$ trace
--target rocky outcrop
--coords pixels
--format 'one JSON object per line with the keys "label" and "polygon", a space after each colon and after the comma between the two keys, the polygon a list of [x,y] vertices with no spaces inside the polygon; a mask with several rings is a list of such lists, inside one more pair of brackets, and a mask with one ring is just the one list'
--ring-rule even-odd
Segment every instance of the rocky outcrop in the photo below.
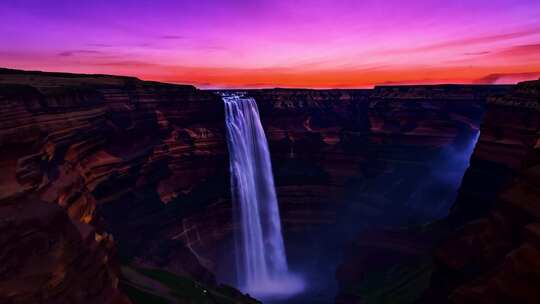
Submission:
{"label": "rocky outcrop", "polygon": [[[114,235],[120,256],[133,267],[160,268],[212,285],[227,242],[237,227],[232,218],[223,107],[220,97],[213,92],[197,90],[193,87],[142,81],[134,78],[99,75],[81,75],[0,70],[0,199],[3,204],[34,199],[61,206],[76,226],[89,225],[100,235]],[[327,247],[336,252],[336,239],[343,240],[356,232],[352,227],[419,223],[441,216],[454,198],[448,198],[453,186],[447,187],[447,176],[457,177],[465,169],[455,165],[462,159],[441,163],[450,154],[466,155],[474,143],[487,96],[502,103],[508,102],[504,97],[510,86],[405,86],[401,87],[379,87],[373,90],[252,90],[247,93],[256,99],[269,141],[282,217],[287,238],[302,240],[290,246],[304,246],[304,240],[323,236],[306,232],[319,227],[328,237]],[[390,244],[395,236],[377,232],[372,243]],[[471,207],[466,204],[454,210],[458,219],[458,210]],[[111,265],[111,276],[118,275]]]}
{"label": "rocky outcrop", "polygon": [[456,230],[436,248],[435,255],[437,266],[426,296],[426,302],[447,303],[539,303],[540,299],[537,288],[540,284],[540,236],[538,228],[540,224],[540,145],[540,81],[520,83],[511,93],[501,97],[488,99],[486,114],[481,129],[481,135],[461,187],[459,195],[447,220]]}
{"label": "rocky outcrop", "polygon": [[[444,215],[452,202],[460,179],[468,160],[456,159],[440,166],[441,159],[448,159],[448,153],[455,152],[467,158],[474,144],[483,110],[483,105],[487,96],[502,94],[511,87],[473,86],[426,87],[381,87],[374,90],[314,90],[280,89],[247,91],[258,103],[260,114],[269,142],[281,214],[287,238],[300,240],[296,247],[302,248],[304,238],[314,238],[312,230],[325,225],[328,235],[335,231],[333,239],[345,239],[358,231],[344,227],[404,223],[422,221]],[[217,241],[229,238],[237,224],[231,222],[230,200],[225,198],[212,204],[203,211],[187,217],[183,222],[183,229],[173,237],[181,239],[209,261],[217,261],[224,247],[216,247]],[[456,176],[453,187],[433,188],[430,183],[434,179],[446,184],[446,176]],[[434,194],[419,198],[411,194],[423,191]],[[427,207],[422,202],[432,205]]]}
{"label": "rocky outcrop", "polygon": [[[353,243],[346,242],[338,246],[346,249],[338,270],[338,302],[349,303],[357,301],[369,293],[360,286],[370,286],[371,292],[384,285],[390,286],[392,282],[378,282],[376,287],[370,278],[388,272],[388,276],[393,277],[398,275],[389,273],[398,267],[414,269],[419,264],[423,270],[429,263],[428,252],[438,234],[432,229],[405,229],[392,227],[420,225],[444,216],[452,203],[476,140],[487,97],[503,94],[511,87],[472,86],[449,86],[416,86],[378,87],[371,91],[360,91],[363,95],[354,112],[361,123],[352,124],[357,128],[348,127],[347,121],[342,118],[336,119],[339,135],[333,146],[327,147],[321,154],[327,167],[326,175],[336,187],[317,196],[330,202],[339,202],[343,204],[333,210],[340,210],[336,222],[344,226],[333,235],[345,235],[342,240],[355,239]],[[415,276],[425,284],[429,269]],[[373,298],[370,303],[381,302],[381,298]],[[306,157],[314,158],[313,152],[306,152]],[[420,289],[415,291],[417,296],[422,293]],[[402,284],[400,292],[408,285]]]}
{"label": "rocky outcrop", "polygon": [[[422,297],[421,303],[537,303],[539,300],[534,286],[538,286],[538,242],[534,230],[538,220],[535,209],[540,197],[535,171],[539,160],[538,143],[540,132],[538,108],[539,100],[538,82],[521,83],[510,91],[503,87],[488,94],[486,100],[486,108],[478,141],[449,217],[433,224],[405,229],[385,228],[365,231],[347,247],[344,261],[338,269],[337,277],[341,287],[336,302],[349,303],[361,299],[362,303],[378,303],[385,300],[394,303],[418,301]],[[436,246],[434,262],[431,254]]]}
{"label": "rocky outcrop", "polygon": [[104,303],[127,304],[131,302],[118,291],[118,272],[116,268],[114,242],[110,235],[97,233],[92,227],[83,223],[72,221],[58,205],[33,200],[0,205],[1,222],[0,227],[2,233],[0,237],[0,303],[54,303],[62,304],[81,303]]}
{"label": "rocky outcrop", "polygon": [[[473,86],[431,86],[405,87],[379,87],[374,90],[330,90],[324,91],[283,89],[250,91],[250,95],[258,101],[262,119],[269,139],[277,189],[286,228],[293,229],[336,221],[336,211],[343,208],[335,206],[337,202],[346,202],[350,206],[357,204],[357,209],[370,209],[374,213],[384,214],[384,205],[396,199],[389,197],[398,191],[417,188],[427,176],[437,174],[434,170],[451,171],[447,174],[459,174],[464,169],[457,166],[434,168],[433,164],[451,148],[459,151],[467,149],[475,138],[483,111],[483,103],[489,94],[502,94],[509,87]],[[414,198],[404,196],[402,207],[406,209],[412,206],[407,202]],[[434,215],[445,214],[444,205],[439,213],[436,209],[441,206],[433,206]],[[419,212],[402,210],[412,216]],[[408,170],[409,176],[400,175]],[[393,204],[391,208],[401,208]],[[401,185],[390,185],[394,182]]]}
{"label": "rocky outcrop", "polygon": [[[134,205],[143,200],[153,200],[170,205],[193,192],[195,186],[226,166],[226,154],[223,143],[222,108],[218,97],[212,94],[199,91],[193,87],[152,83],[130,78],[90,75],[20,73],[16,74],[6,72],[0,76],[2,114],[1,118],[0,143],[7,153],[2,155],[2,197],[7,198],[26,193],[37,193],[44,201],[55,202],[64,207],[71,217],[86,223],[99,224],[101,219],[96,214],[96,210],[106,203],[129,201]],[[123,215],[131,209],[122,210]]]}
{"label": "rocky outcrop", "polygon": [[[217,95],[199,91],[193,87],[144,82],[134,78],[97,75],[81,75],[0,70],[0,143],[2,150],[0,157],[0,198],[2,206],[16,201],[29,201],[30,197],[61,206],[76,225],[90,225],[101,235],[114,234],[122,259],[138,257],[141,264],[165,266],[184,275],[188,274],[203,281],[212,281],[213,277],[198,261],[189,248],[167,255],[168,261],[163,263],[163,256],[154,256],[156,246],[152,242],[172,240],[168,237],[182,231],[182,218],[216,197],[228,195],[218,191],[208,191],[215,178],[223,175],[227,167],[226,151],[223,139],[223,108]],[[167,244],[172,248],[185,248],[178,239]],[[88,265],[81,270],[95,275],[98,270]],[[227,189],[226,178],[218,178],[221,189]],[[53,230],[42,239],[56,237]],[[58,294],[58,304],[68,295]],[[70,267],[72,260],[60,261]]]}

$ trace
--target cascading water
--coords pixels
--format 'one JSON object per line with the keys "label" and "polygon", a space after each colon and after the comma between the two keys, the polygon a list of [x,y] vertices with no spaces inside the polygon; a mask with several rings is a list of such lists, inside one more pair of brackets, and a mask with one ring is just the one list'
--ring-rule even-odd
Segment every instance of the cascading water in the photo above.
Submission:
{"label": "cascading water", "polygon": [[267,141],[260,121],[258,109],[255,100],[240,93],[223,93],[222,96],[225,106],[228,148],[230,157],[231,191],[237,219],[240,224],[240,231],[236,234],[237,264],[237,271],[238,287],[243,291],[259,297],[286,296],[300,292],[303,288],[303,281],[289,272],[281,229],[281,224]]}

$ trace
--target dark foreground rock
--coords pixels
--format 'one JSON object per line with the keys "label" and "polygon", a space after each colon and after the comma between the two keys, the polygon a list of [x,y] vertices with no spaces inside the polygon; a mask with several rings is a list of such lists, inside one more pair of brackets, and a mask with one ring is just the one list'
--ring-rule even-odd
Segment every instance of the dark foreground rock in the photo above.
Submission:
{"label": "dark foreground rock", "polygon": [[129,304],[129,300],[118,291],[118,265],[116,260],[114,242],[110,235],[97,233],[92,227],[80,222],[73,222],[58,205],[32,200],[0,206],[1,221],[0,250],[1,263],[0,274],[0,303],[48,303],[69,304],[73,303],[88,304],[96,303]]}

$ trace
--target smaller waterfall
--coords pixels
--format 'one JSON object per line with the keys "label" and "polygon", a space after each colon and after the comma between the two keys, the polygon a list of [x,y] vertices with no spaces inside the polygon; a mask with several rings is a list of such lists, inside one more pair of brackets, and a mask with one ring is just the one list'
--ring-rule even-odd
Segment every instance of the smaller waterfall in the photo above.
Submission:
{"label": "smaller waterfall", "polygon": [[238,287],[243,291],[259,297],[284,296],[300,292],[303,288],[303,283],[300,279],[289,273],[281,228],[281,224],[267,141],[260,120],[256,101],[239,93],[231,94],[224,94],[222,96],[225,105],[228,149],[230,157],[231,191],[237,219],[240,224],[240,233],[236,235]]}

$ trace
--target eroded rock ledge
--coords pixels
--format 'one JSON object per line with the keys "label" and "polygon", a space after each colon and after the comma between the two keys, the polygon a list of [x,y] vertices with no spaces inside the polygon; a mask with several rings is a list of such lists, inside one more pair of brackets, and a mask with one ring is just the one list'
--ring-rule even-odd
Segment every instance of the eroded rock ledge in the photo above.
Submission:
{"label": "eroded rock ledge", "polygon": [[356,237],[346,248],[344,261],[338,269],[337,277],[341,287],[337,303],[348,303],[361,299],[367,303],[380,301],[381,297],[392,302],[415,299],[420,303],[535,303],[539,301],[536,287],[540,284],[538,261],[539,244],[537,235],[538,217],[537,207],[540,200],[537,170],[539,163],[540,116],[538,110],[540,102],[539,89],[540,81],[532,81],[519,84],[510,91],[488,94],[484,117],[480,128],[481,132],[468,169],[460,186],[459,193],[448,217],[432,224],[405,228],[385,228],[368,230]]}
{"label": "eroded rock ledge", "polygon": [[0,258],[2,256],[0,272],[0,303],[56,303],[60,304],[79,303],[104,303],[125,304],[131,302],[118,291],[118,270],[116,261],[114,241],[110,235],[97,233],[92,226],[70,219],[58,205],[32,200],[19,202],[13,202],[8,205],[4,203],[0,206],[0,228],[2,232],[0,239]]}
{"label": "eroded rock ledge", "polygon": [[[42,201],[61,206],[75,225],[88,225],[99,235],[114,235],[120,257],[142,266],[162,268],[212,285],[219,249],[216,244],[230,237],[236,225],[232,221],[223,107],[218,95],[191,87],[141,81],[135,78],[98,75],[81,75],[0,70],[0,203],[5,206],[18,202]],[[436,158],[445,148],[463,145],[477,131],[487,98],[489,106],[476,155],[486,148],[485,157],[497,157],[510,163],[511,172],[500,175],[511,181],[521,171],[522,159],[531,159],[531,142],[538,133],[538,121],[529,113],[537,113],[527,83],[508,94],[508,86],[442,86],[382,87],[371,90],[255,90],[247,92],[257,100],[270,144],[278,193],[286,234],[334,222],[340,217],[339,210],[362,212],[378,222],[387,210],[396,210],[404,216],[417,214],[409,204],[394,205],[385,195],[414,185],[414,178],[391,175],[405,168],[418,172],[429,172],[424,160]],[[452,216],[460,223],[484,214],[487,209],[464,202],[469,189],[466,180]],[[88,263],[93,271],[101,271],[112,278],[98,294],[104,295],[115,289],[116,266]],[[83,245],[74,251],[90,255]],[[397,182],[389,185],[376,182],[389,179]],[[533,224],[527,231],[536,231]],[[373,189],[359,193],[358,189]]]}
{"label": "eroded rock ledge", "polygon": [[[99,75],[83,75],[0,70],[0,144],[2,151],[0,158],[0,202],[3,206],[17,201],[25,211],[33,209],[23,204],[35,199],[63,207],[55,213],[66,212],[74,223],[91,227],[100,235],[109,235],[113,232],[122,258],[141,257],[141,265],[169,268],[178,273],[188,275],[204,282],[212,283],[214,279],[185,245],[180,243],[167,247],[154,246],[148,242],[167,242],[172,231],[182,230],[182,221],[178,219],[203,206],[211,192],[200,193],[205,181],[225,172],[226,154],[223,138],[223,111],[219,97],[192,87],[140,81],[134,78]],[[68,224],[59,224],[61,231],[40,234],[42,242],[63,237],[54,234],[68,233],[72,248],[64,250],[75,257],[59,257],[58,267],[64,267],[66,272],[82,271],[81,278],[101,272],[111,273],[111,279],[118,275],[118,264],[95,264],[91,256],[96,255],[86,250]],[[55,286],[67,280],[73,287],[75,294],[79,289],[91,288],[93,303],[104,303],[103,297],[116,287],[116,279],[91,282],[95,287],[66,276],[55,281]],[[59,292],[53,303],[86,303],[85,296],[73,298],[68,291]],[[50,213],[34,214],[37,219],[28,221],[28,229],[38,233],[45,228],[34,223]],[[33,295],[7,295],[31,299],[49,291],[38,289],[33,285]],[[169,247],[173,252],[145,260],[157,248],[167,251]],[[86,263],[81,270],[73,265],[73,258]],[[19,253],[8,251],[6,258]],[[198,192],[199,198],[195,199],[190,196]],[[16,236],[2,234],[10,239]],[[49,269],[51,275],[57,270]]]}
{"label": "eroded rock ledge", "polygon": [[540,87],[540,81],[522,82],[511,92],[501,97],[488,99],[486,114],[482,124],[480,137],[456,201],[447,220],[456,230],[436,248],[435,254],[437,265],[426,300],[442,303],[539,303],[540,269]]}

